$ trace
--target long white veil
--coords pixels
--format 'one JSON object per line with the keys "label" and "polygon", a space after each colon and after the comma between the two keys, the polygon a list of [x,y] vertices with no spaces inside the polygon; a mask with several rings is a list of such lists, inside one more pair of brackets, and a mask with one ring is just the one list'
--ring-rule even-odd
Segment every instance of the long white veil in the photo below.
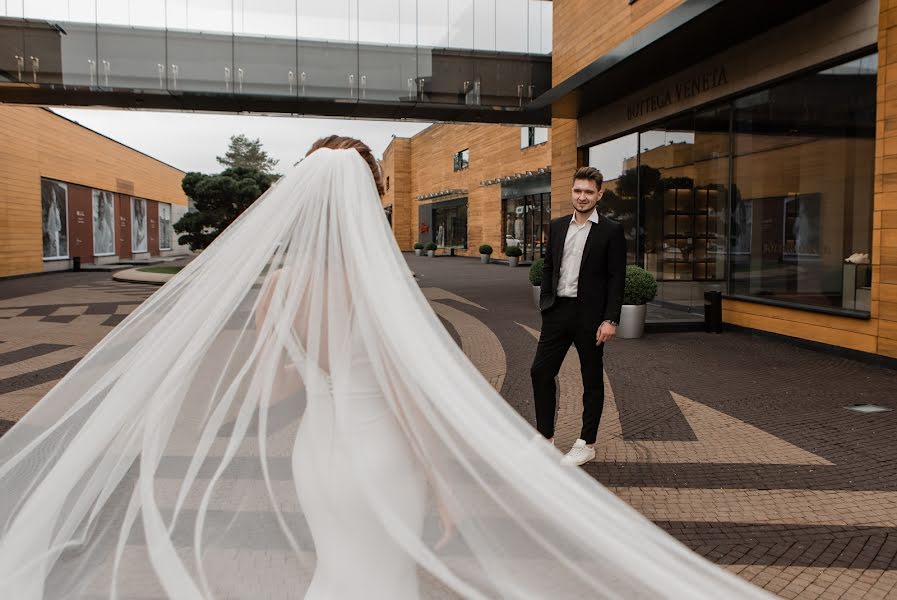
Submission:
{"label": "long white veil", "polygon": [[[766,598],[767,594],[692,553],[578,469],[560,467],[558,451],[533,439],[536,431],[509,406],[472,365],[443,328],[414,281],[385,220],[369,168],[354,150],[319,150],[294,167],[191,264],[147,300],[101,342],[0,441],[0,597],[21,600],[73,598],[302,598],[315,567],[315,543],[297,495],[291,461],[303,412],[325,397],[337,423],[352,410],[352,395],[339,392],[353,376],[346,352],[365,353],[384,397],[427,476],[431,493],[423,533],[414,531],[364,468],[355,471],[368,502],[401,548],[417,562],[424,598]],[[447,513],[456,533],[444,544],[440,516]],[[362,439],[358,448],[341,450],[344,459],[364,450]]]}

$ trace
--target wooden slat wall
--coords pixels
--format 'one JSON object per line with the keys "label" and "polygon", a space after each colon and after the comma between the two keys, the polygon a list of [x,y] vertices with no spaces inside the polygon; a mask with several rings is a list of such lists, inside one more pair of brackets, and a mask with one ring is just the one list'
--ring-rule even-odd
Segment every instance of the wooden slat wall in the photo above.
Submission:
{"label": "wooden slat wall", "polygon": [[[410,194],[411,186],[411,141],[407,138],[394,138],[384,153],[382,166],[384,171],[384,187],[386,183],[385,177],[389,177],[389,189],[384,192],[383,205],[393,205],[392,220],[393,231],[400,248],[405,251],[411,250],[417,238],[412,236],[414,226],[411,221],[412,209],[412,203]],[[416,212],[414,219],[416,224]]]}
{"label": "wooden slat wall", "polygon": [[879,24],[879,73],[878,80],[877,129],[875,169],[876,174],[874,204],[872,314],[878,318],[878,354],[897,358],[897,0],[881,0]]}
{"label": "wooden slat wall", "polygon": [[[520,149],[520,128],[500,125],[458,125],[438,124],[430,127],[408,140],[408,159],[400,158],[404,151],[400,139],[395,139],[384,155],[384,168],[391,181],[391,189],[383,203],[394,203],[393,221],[397,239],[402,250],[409,250],[418,239],[418,207],[428,202],[416,201],[417,196],[448,189],[468,189],[468,255],[476,255],[480,244],[487,243],[493,246],[497,256],[501,249],[501,204],[500,185],[480,186],[482,181],[546,167],[551,163],[551,131],[548,143],[524,149]],[[464,148],[470,151],[470,168],[457,172],[453,171],[453,155]],[[398,216],[400,198],[405,199],[406,190],[402,182],[407,177],[408,185],[403,217]]]}
{"label": "wooden slat wall", "polygon": [[561,0],[553,3],[553,32],[552,75],[553,85],[559,84],[680,4],[685,0],[640,0],[632,4],[627,0]]}
{"label": "wooden slat wall", "polygon": [[143,197],[186,206],[187,200],[180,186],[184,173],[67,120],[39,107],[0,105],[0,277],[43,271],[42,253],[40,179],[44,177],[94,188]]}

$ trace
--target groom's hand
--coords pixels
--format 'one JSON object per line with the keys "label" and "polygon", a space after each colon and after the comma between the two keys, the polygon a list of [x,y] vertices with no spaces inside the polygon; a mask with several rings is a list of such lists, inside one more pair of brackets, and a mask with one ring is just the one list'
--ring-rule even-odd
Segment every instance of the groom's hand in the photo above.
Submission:
{"label": "groom's hand", "polygon": [[612,340],[615,336],[616,328],[617,327],[606,321],[600,326],[596,334],[596,346]]}

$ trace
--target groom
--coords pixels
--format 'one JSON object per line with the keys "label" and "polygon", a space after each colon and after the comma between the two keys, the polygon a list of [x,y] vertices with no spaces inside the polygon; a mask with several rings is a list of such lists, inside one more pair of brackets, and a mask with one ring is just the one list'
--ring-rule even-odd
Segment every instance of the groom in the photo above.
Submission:
{"label": "groom", "polygon": [[595,444],[604,401],[603,368],[602,358],[605,343],[614,338],[620,315],[624,289],[626,258],[626,243],[622,226],[618,223],[599,215],[596,207],[603,194],[601,173],[593,167],[582,167],[575,173],[572,190],[573,214],[552,220],[550,224],[548,244],[544,257],[544,267],[540,299],[542,327],[535,358],[531,368],[538,432],[553,442],[557,403],[555,378],[571,344],[575,345],[579,356],[583,383],[583,411],[581,436],[562,460],[564,465],[581,465],[595,458]]}

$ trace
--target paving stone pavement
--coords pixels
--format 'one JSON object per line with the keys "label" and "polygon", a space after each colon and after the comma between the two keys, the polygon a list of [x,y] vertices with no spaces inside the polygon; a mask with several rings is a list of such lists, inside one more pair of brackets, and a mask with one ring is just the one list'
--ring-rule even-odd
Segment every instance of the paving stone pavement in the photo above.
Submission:
{"label": "paving stone pavement", "polygon": [[[897,598],[897,447],[894,443],[897,411],[865,415],[847,411],[844,406],[867,402],[897,409],[897,372],[762,337],[728,331],[722,335],[695,333],[651,334],[640,340],[616,340],[605,350],[605,403],[598,444],[598,458],[583,469],[693,550],[783,598]],[[61,273],[0,282],[0,433],[27,412],[89,349],[158,287],[113,282],[109,273]],[[527,419],[534,421],[529,371],[541,322],[533,304],[526,269],[483,264],[467,258],[427,258],[405,255],[423,290],[451,335],[494,387]],[[557,439],[562,448],[574,441],[579,429],[581,383],[576,353],[570,352],[561,372]]]}

